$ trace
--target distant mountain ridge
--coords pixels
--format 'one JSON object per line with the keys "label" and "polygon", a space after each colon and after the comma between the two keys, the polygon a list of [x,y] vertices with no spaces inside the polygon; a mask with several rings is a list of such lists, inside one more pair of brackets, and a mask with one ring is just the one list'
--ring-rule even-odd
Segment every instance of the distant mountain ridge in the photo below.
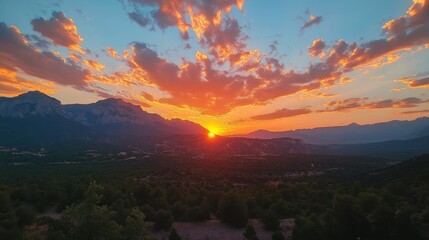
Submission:
{"label": "distant mountain ridge", "polygon": [[0,98],[0,117],[9,118],[23,118],[33,116],[51,116],[55,115],[63,117],[66,117],[66,114],[62,108],[60,101],[54,98],[48,96],[42,93],[37,91],[33,91],[11,98]]}
{"label": "distant mountain ridge", "polygon": [[11,98],[0,97],[0,146],[29,149],[53,149],[61,152],[65,148],[90,150],[94,146],[103,148],[112,146],[135,147],[144,151],[175,155],[191,153],[195,154],[236,155],[246,156],[250,155],[259,156],[305,153],[355,155],[364,155],[381,157],[398,158],[410,157],[429,152],[429,118],[421,118],[411,121],[394,121],[369,125],[351,124],[347,126],[318,128],[283,132],[271,132],[263,130],[257,131],[244,137],[223,137],[219,136],[214,139],[209,139],[206,135],[208,131],[200,125],[189,121],[177,119],[167,120],[158,115],[143,111],[140,107],[119,99],[107,99],[89,104],[77,104],[63,105],[56,99],[39,92],[30,92]]}
{"label": "distant mountain ridge", "polygon": [[90,127],[95,127],[104,131],[110,132],[134,134],[146,135],[169,134],[194,134],[198,135],[208,133],[206,129],[195,123],[185,120],[178,119],[166,120],[159,115],[145,112],[138,106],[124,101],[120,99],[111,99],[101,100],[95,103],[89,104],[72,104],[63,106],[65,111],[69,117],[75,121]]}
{"label": "distant mountain ridge", "polygon": [[241,137],[261,139],[270,139],[287,137],[300,139],[309,144],[354,144],[378,142],[393,140],[405,140],[422,137],[428,135],[429,135],[429,117],[422,117],[411,121],[398,121],[398,120],[373,124],[361,125],[354,123],[345,126],[325,127],[310,129],[303,129],[280,132],[273,132],[265,130],[259,130],[248,134],[238,135],[232,135],[235,137]]}
{"label": "distant mountain ridge", "polygon": [[80,104],[62,105],[61,102],[38,91],[35,91],[22,94],[18,96],[10,98],[0,97],[0,142],[22,142],[55,141],[59,139],[95,139],[106,138],[113,139],[114,136],[120,135],[122,139],[126,139],[126,135],[137,135],[142,137],[146,136],[184,134],[195,135],[205,135],[208,131],[198,124],[189,121],[177,119],[167,120],[156,114],[147,113],[138,106],[119,99],[106,99],[90,104]]}

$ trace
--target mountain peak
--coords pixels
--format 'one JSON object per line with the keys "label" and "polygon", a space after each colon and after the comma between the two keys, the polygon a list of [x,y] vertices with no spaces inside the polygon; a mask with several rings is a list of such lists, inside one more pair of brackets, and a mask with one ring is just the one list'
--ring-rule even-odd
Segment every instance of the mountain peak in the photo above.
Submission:
{"label": "mountain peak", "polygon": [[252,134],[259,133],[273,133],[271,131],[263,129],[258,129],[260,130],[257,130],[251,133],[254,133]]}
{"label": "mountain peak", "polygon": [[100,100],[95,103],[104,104],[102,103],[107,104],[113,104],[124,103],[131,104],[127,102],[126,102],[123,100],[119,98],[109,98],[101,100]]}
{"label": "mountain peak", "polygon": [[44,96],[48,97],[47,95],[37,90],[33,91],[29,91],[25,93],[20,94],[19,96]]}
{"label": "mountain peak", "polygon": [[100,100],[95,103],[93,105],[106,107],[113,108],[120,108],[129,109],[130,111],[141,112],[139,111],[146,113],[146,112],[142,110],[142,108],[138,105],[132,104],[134,103],[127,102],[122,99],[118,98],[109,98],[101,100]]}
{"label": "mountain peak", "polygon": [[35,99],[33,100],[40,99],[45,99],[51,101],[57,102],[60,103],[60,101],[47,95],[46,94],[39,91],[28,91],[28,92],[21,94],[14,98],[29,99]]}
{"label": "mountain peak", "polygon": [[17,118],[21,118],[31,116],[51,116],[56,115],[60,116],[65,117],[66,115],[61,106],[61,102],[56,99],[49,96],[39,91],[29,91],[31,92],[24,93],[16,97],[8,98],[3,99],[0,104],[0,116],[6,117]]}
{"label": "mountain peak", "polygon": [[166,120],[157,114],[144,111],[140,106],[123,100],[118,98],[109,98],[89,104],[74,104],[62,105],[60,101],[45,94],[39,91],[31,91],[12,98],[0,97],[0,117],[5,118],[15,118],[60,116],[69,120],[91,127],[96,127],[107,131],[112,130],[125,131],[126,130],[130,133],[135,134],[139,133],[144,134],[204,134],[208,131],[198,124],[185,120],[176,119]]}

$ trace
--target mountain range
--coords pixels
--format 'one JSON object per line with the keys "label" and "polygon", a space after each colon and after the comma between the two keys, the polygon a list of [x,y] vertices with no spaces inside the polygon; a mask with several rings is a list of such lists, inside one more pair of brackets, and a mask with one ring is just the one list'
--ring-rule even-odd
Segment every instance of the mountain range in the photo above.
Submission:
{"label": "mountain range", "polygon": [[354,123],[346,126],[328,127],[280,132],[273,132],[261,130],[249,134],[223,137],[219,136],[211,140],[207,138],[208,130],[198,124],[189,121],[177,119],[167,120],[156,114],[148,113],[137,106],[119,99],[107,99],[89,104],[78,104],[62,105],[61,102],[40,92],[34,91],[10,98],[0,97],[0,146],[34,149],[47,148],[60,150],[68,147],[79,146],[83,149],[88,149],[92,146],[104,147],[111,146],[124,146],[137,147],[145,151],[171,154],[192,153],[207,153],[237,155],[277,155],[293,153],[309,153],[341,155],[368,155],[381,157],[398,158],[410,157],[424,153],[429,153],[429,118],[425,117],[419,118],[412,121],[394,121],[365,125],[361,125]]}
{"label": "mountain range", "polygon": [[71,139],[112,139],[116,138],[120,139],[126,136],[136,136],[143,137],[180,134],[199,135],[206,134],[208,131],[198,124],[189,121],[177,119],[167,120],[156,114],[152,114],[142,110],[139,106],[129,103],[119,99],[106,99],[90,104],[82,104],[62,105],[61,102],[38,91],[34,91],[10,98],[0,97],[0,143],[6,144],[17,143],[34,143],[39,142],[43,143]]}
{"label": "mountain range", "polygon": [[260,130],[246,134],[240,135],[232,135],[235,137],[240,137],[260,139],[266,139],[285,138],[283,137],[302,139],[305,143],[314,144],[356,144],[371,143],[395,140],[406,140],[423,137],[429,135],[429,117],[422,117],[411,121],[398,121],[398,120],[373,124],[361,125],[354,123],[344,126],[325,127],[309,129],[302,129],[278,132],[273,132],[265,130]]}

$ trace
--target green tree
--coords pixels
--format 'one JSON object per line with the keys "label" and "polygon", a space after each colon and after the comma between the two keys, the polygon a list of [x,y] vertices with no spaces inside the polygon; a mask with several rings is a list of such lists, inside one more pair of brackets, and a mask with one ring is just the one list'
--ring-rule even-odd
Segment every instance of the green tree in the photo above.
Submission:
{"label": "green tree", "polygon": [[32,223],[35,218],[35,214],[33,209],[29,206],[26,204],[21,204],[15,211],[18,218],[18,225],[22,227],[22,226],[27,225]]}
{"label": "green tree", "polygon": [[63,214],[61,221],[62,227],[66,230],[66,235],[69,239],[90,240],[99,240],[118,239],[120,236],[121,226],[111,219],[113,215],[106,206],[99,206],[98,204],[101,199],[101,195],[102,187],[94,182],[92,182],[89,187],[86,193],[83,202],[78,204],[74,204],[66,209]]}
{"label": "green tree", "polygon": [[19,220],[16,215],[11,203],[9,194],[6,192],[0,192],[0,239],[21,239],[21,233],[19,228],[18,227],[18,220]]}
{"label": "green tree", "polygon": [[122,230],[121,236],[125,239],[127,240],[140,239],[144,236],[148,235],[144,221],[144,214],[137,208],[132,208],[130,214],[126,219],[125,224]]}
{"label": "green tree", "polygon": [[285,240],[285,237],[282,232],[278,231],[277,231],[273,233],[272,236],[272,240]]}
{"label": "green tree", "polygon": [[356,198],[354,196],[337,194],[334,198],[333,205],[332,214],[335,220],[335,225],[336,231],[335,231],[340,239],[351,239],[364,238],[368,236],[370,229],[369,223],[366,216],[360,208]]}
{"label": "green tree", "polygon": [[279,227],[279,221],[278,217],[274,212],[270,211],[267,211],[262,214],[262,219],[261,217],[262,222],[267,230],[277,230]]}
{"label": "green tree", "polygon": [[156,216],[156,220],[155,224],[156,228],[161,229],[168,229],[171,227],[173,219],[172,220],[172,216],[170,212],[163,209],[161,209],[157,211]]}
{"label": "green tree", "polygon": [[237,227],[241,227],[245,226],[248,220],[248,212],[246,204],[238,194],[233,193],[229,193],[223,197],[219,203],[218,210],[218,216],[226,223],[232,226]]}
{"label": "green tree", "polygon": [[293,229],[292,238],[292,239],[297,240],[305,240],[309,239],[316,240],[325,239],[323,238],[324,230],[322,224],[320,223],[316,217],[304,218],[301,217],[296,219],[296,224]]}
{"label": "green tree", "polygon": [[256,231],[253,225],[249,223],[246,227],[245,232],[243,234],[246,239],[247,240],[258,240],[258,238],[256,232]]}
{"label": "green tree", "polygon": [[181,240],[181,238],[179,234],[177,232],[175,228],[172,228],[168,237],[169,240]]}

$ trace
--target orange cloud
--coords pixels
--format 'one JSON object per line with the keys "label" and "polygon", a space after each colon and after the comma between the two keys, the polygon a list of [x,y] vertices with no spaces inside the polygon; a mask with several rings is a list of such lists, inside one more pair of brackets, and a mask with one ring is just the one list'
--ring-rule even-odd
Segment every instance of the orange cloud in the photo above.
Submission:
{"label": "orange cloud", "polygon": [[106,47],[106,49],[108,53],[111,57],[115,59],[119,59],[120,57],[117,51],[111,47]]}
{"label": "orange cloud", "polygon": [[[139,11],[136,7],[136,11],[129,14],[130,18],[139,24],[140,26],[145,27],[154,24],[160,28],[163,29],[174,26],[178,28],[182,34],[183,39],[189,39],[188,30],[191,28],[199,38],[205,33],[210,25],[219,25],[222,21],[222,12],[229,12],[232,6],[235,6],[241,10],[245,0],[202,1],[182,0],[172,0],[168,1],[158,0],[131,0],[132,3],[137,6],[150,6],[155,7],[155,10],[147,11]],[[189,16],[190,22],[186,21]]]}
{"label": "orange cloud", "polygon": [[55,53],[51,52],[45,52],[35,48],[30,44],[15,26],[9,27],[4,23],[0,21],[0,51],[1,67],[15,71],[19,69],[29,75],[58,83],[62,85],[68,85],[83,89],[86,85],[86,79],[89,75],[88,71],[81,68],[74,63],[62,58]]}
{"label": "orange cloud", "polygon": [[345,71],[353,70],[354,68],[368,64],[375,60],[386,57],[387,63],[398,60],[399,55],[395,55],[396,52],[427,44],[429,43],[429,14],[426,13],[429,11],[429,0],[415,0],[405,15],[399,18],[391,20],[384,25],[383,29],[389,38],[384,38],[367,42],[360,45],[353,43],[349,44],[342,40],[338,41],[325,60],[328,64],[335,66],[340,67]]}
{"label": "orange cloud", "polygon": [[312,111],[306,108],[296,109],[290,109],[284,108],[270,113],[252,116],[251,119],[256,120],[270,120],[282,118],[291,117],[299,115],[308,114],[312,112]]}
{"label": "orange cloud", "polygon": [[414,111],[408,111],[400,112],[400,114],[422,114],[429,113],[429,110],[416,110]]}
{"label": "orange cloud", "polygon": [[131,19],[135,21],[140,25],[144,27],[155,25],[162,29],[169,27],[177,27],[181,33],[183,39],[188,40],[190,28],[194,32],[201,45],[209,50],[210,53],[219,61],[228,61],[229,55],[234,54],[244,55],[241,50],[246,46],[244,42],[247,38],[241,31],[241,27],[236,20],[229,16],[225,17],[234,5],[241,10],[245,0],[202,1],[184,0],[174,0],[170,1],[156,0],[130,0],[135,6],[150,6],[155,7],[155,10],[148,11],[144,10],[137,10],[129,15]]}
{"label": "orange cloud", "polygon": [[353,110],[362,109],[371,109],[394,108],[411,108],[419,106],[421,104],[429,102],[429,100],[423,100],[419,98],[413,97],[401,99],[389,99],[371,102],[368,102],[368,98],[351,98],[339,101],[332,101],[325,105],[328,107],[324,110],[318,111],[321,112],[347,111]]}
{"label": "orange cloud", "polygon": [[[428,11],[426,1],[422,1],[421,5],[414,3],[407,14],[400,18],[405,18],[409,23],[403,32],[389,31],[389,37],[371,41],[362,44],[348,43],[341,39],[333,47],[327,47],[322,39],[316,39],[309,49],[310,56],[318,56],[320,61],[310,64],[307,68],[300,72],[289,70],[275,58],[267,57],[256,50],[247,50],[245,42],[246,36],[242,34],[240,26],[236,20],[228,17],[219,19],[218,10],[224,9],[213,3],[216,7],[211,10],[200,10],[192,4],[192,14],[204,14],[204,20],[201,15],[194,21],[201,20],[199,27],[199,42],[209,51],[206,53],[196,52],[196,62],[190,62],[184,59],[182,64],[176,64],[158,56],[156,52],[148,48],[145,44],[137,43],[133,45],[130,55],[129,64],[133,69],[138,69],[144,72],[144,78],[147,82],[156,86],[162,91],[166,92],[171,96],[160,99],[159,101],[181,107],[191,107],[205,114],[216,115],[224,114],[239,106],[263,104],[282,96],[329,87],[339,83],[346,83],[352,81],[343,74],[359,67],[369,66],[376,67],[395,61],[401,56],[396,52],[429,43],[428,19],[422,12]],[[411,99],[400,102],[396,100],[380,102],[364,102],[360,99],[355,102],[350,100],[336,106],[330,106],[333,110],[350,109],[356,104],[356,108],[374,108],[386,106],[399,107],[410,106],[405,103]],[[178,9],[183,12],[189,11],[188,1],[183,1]],[[229,72],[224,70],[226,61],[233,67]],[[160,7],[161,11],[164,5],[154,0],[152,4]],[[171,21],[172,25],[177,26],[177,22]],[[314,17],[311,21],[320,21]],[[175,16],[173,11],[169,16]]]}
{"label": "orange cloud", "polygon": [[5,95],[9,95],[13,96],[30,91],[40,91],[49,94],[55,93],[54,83],[43,81],[34,82],[25,79],[17,76],[17,72],[16,71],[0,67],[0,93]]}
{"label": "orange cloud", "polygon": [[82,62],[91,69],[98,72],[101,72],[105,67],[104,65],[94,60],[90,59],[86,59]]}
{"label": "orange cloud", "polygon": [[34,30],[40,33],[44,36],[52,40],[53,44],[66,47],[71,50],[76,51],[82,54],[85,54],[85,50],[79,44],[84,40],[79,34],[76,26],[71,18],[67,18],[63,12],[53,12],[51,17],[48,21],[42,18],[38,18],[31,21]]}
{"label": "orange cloud", "polygon": [[406,77],[399,80],[397,80],[397,82],[401,82],[405,84],[410,88],[429,88],[429,77],[424,78],[420,79],[414,79]]}
{"label": "orange cloud", "polygon": [[[222,115],[239,106],[266,104],[276,98],[302,92],[307,92],[351,81],[344,74],[357,68],[374,64],[375,66],[396,60],[401,56],[396,52],[428,44],[429,40],[427,9],[427,1],[415,1],[405,15],[400,18],[392,20],[392,27],[382,27],[387,37],[361,44],[355,43],[347,43],[341,39],[333,46],[327,47],[322,39],[316,39],[309,49],[309,55],[317,60],[301,71],[287,69],[278,58],[269,57],[257,50],[246,49],[246,41],[248,37],[244,34],[238,21],[228,14],[232,7],[242,8],[243,1],[230,0],[218,1],[209,1],[175,0],[171,1],[157,0],[130,0],[136,7],[135,15],[141,18],[140,25],[148,26],[153,25],[163,29],[169,27],[178,27],[184,39],[188,38],[188,32],[194,31],[203,50],[196,53],[194,62],[184,58],[181,63],[173,63],[160,56],[146,45],[141,43],[133,43],[130,50],[123,51],[123,55],[130,68],[128,72],[118,72],[108,75],[93,75],[77,66],[84,64],[93,69],[102,70],[101,66],[87,61],[82,63],[82,57],[72,51],[69,59],[64,59],[54,53],[37,51],[22,39],[22,35],[14,27],[8,28],[0,25],[0,34],[15,34],[19,47],[26,50],[13,52],[0,45],[1,64],[13,69],[20,69],[28,74],[50,80],[65,85],[72,85],[81,88],[86,85],[85,78],[101,83],[120,86],[141,85],[148,85],[156,87],[166,95],[156,99],[142,94],[141,99],[160,102],[180,107],[190,108],[204,114],[215,115]],[[395,100],[380,102],[371,102],[359,99],[330,106],[328,110],[354,109],[353,104],[358,108],[373,108],[387,106],[401,107],[413,105],[407,100],[402,103]],[[56,13],[50,20],[39,19],[40,22],[60,25],[70,19],[58,17]],[[107,53],[117,60],[120,56],[114,49],[107,47]],[[313,16],[310,21],[317,22],[323,20]],[[39,58],[50,63],[42,65]],[[140,6],[149,7],[151,11],[146,11]],[[0,38],[0,42],[6,42],[8,38]],[[79,45],[82,40],[75,40],[74,44]],[[76,26],[74,34],[79,37]],[[277,49],[274,42],[271,50]],[[53,34],[41,33],[47,37]],[[407,23],[400,26],[401,20]]]}
{"label": "orange cloud", "polygon": [[324,56],[323,51],[326,46],[326,45],[323,40],[324,39],[318,38],[320,39],[317,39],[312,42],[312,46],[308,48],[309,54],[312,58],[318,57],[319,56],[323,57]]}
{"label": "orange cloud", "polygon": [[348,77],[342,77],[340,80],[340,84],[344,84],[348,83],[353,82],[353,79],[352,79]]}
{"label": "orange cloud", "polygon": [[82,60],[82,56],[77,54],[74,52],[69,52],[68,56],[76,63],[81,62]]}
{"label": "orange cloud", "polygon": [[90,79],[93,81],[115,86],[124,86],[128,87],[134,85],[138,86],[139,85],[150,85],[150,83],[145,80],[145,77],[143,73],[140,69],[136,68],[133,68],[128,71],[120,72],[122,71],[115,72],[109,75],[103,74],[105,75],[91,75]]}
{"label": "orange cloud", "polygon": [[230,111],[234,107],[242,105],[247,105],[251,103],[248,93],[251,89],[258,85],[260,80],[252,76],[246,75],[237,75],[229,76],[226,72],[218,71],[212,68],[212,62],[208,59],[204,59],[203,54],[199,57],[204,62],[187,62],[181,65],[177,65],[159,57],[156,52],[148,48],[146,44],[136,43],[132,47],[132,56],[130,62],[130,66],[136,69],[140,69],[146,73],[145,78],[149,83],[154,84],[160,89],[169,93],[172,97],[160,99],[161,102],[167,103],[181,107],[188,106],[199,109],[201,112],[213,115],[223,114]]}

